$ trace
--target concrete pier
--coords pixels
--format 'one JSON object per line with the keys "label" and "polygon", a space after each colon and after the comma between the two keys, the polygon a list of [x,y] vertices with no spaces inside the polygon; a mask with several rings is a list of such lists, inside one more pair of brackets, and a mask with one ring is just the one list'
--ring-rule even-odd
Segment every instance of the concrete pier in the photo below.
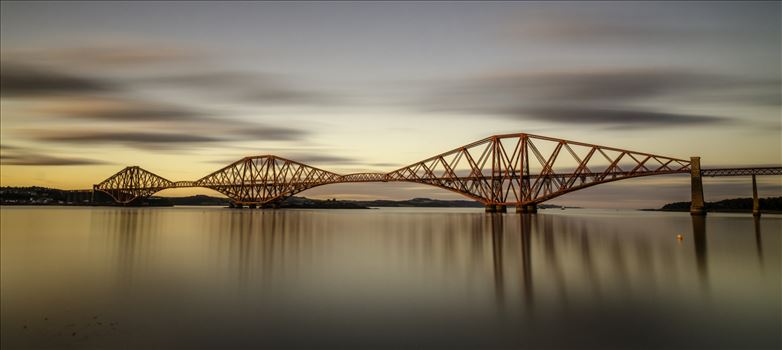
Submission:
{"label": "concrete pier", "polygon": [[535,204],[528,204],[530,205],[526,205],[516,206],[516,213],[537,213],[537,205]]}
{"label": "concrete pier", "polygon": [[489,204],[485,205],[485,212],[490,213],[504,213],[508,210],[507,209],[505,205],[500,205]]}
{"label": "concrete pier", "polygon": [[761,215],[759,205],[759,199],[757,191],[756,177],[753,173],[752,178],[752,187],[753,197],[752,212],[753,216],[758,217]]}
{"label": "concrete pier", "polygon": [[701,172],[700,157],[691,157],[691,206],[690,211],[691,215],[706,215]]}

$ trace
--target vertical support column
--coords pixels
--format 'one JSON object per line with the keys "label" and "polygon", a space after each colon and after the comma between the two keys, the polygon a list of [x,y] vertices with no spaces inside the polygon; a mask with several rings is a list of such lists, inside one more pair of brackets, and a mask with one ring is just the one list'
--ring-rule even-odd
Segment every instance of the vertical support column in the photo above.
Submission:
{"label": "vertical support column", "polygon": [[[502,180],[503,176],[502,171],[502,162],[500,153],[499,140],[497,137],[492,137],[491,143],[492,165],[490,184],[491,188],[491,203],[498,203],[502,202]],[[495,205],[495,211],[499,211],[499,205]]]}
{"label": "vertical support column", "polygon": [[703,193],[702,176],[701,174],[700,157],[691,157],[691,206],[690,211],[691,215],[706,215],[704,198]]}
{"label": "vertical support column", "polygon": [[761,215],[759,205],[759,199],[757,191],[756,176],[754,173],[752,176],[752,185],[753,197],[752,212],[753,216],[759,217]]}
{"label": "vertical support column", "polygon": [[522,182],[523,186],[523,190],[520,191],[523,193],[523,200],[527,201],[531,200],[531,193],[529,163],[529,146],[528,148],[529,140],[529,136],[525,133],[522,140],[523,146],[523,168],[522,172],[523,180]]}
{"label": "vertical support column", "polygon": [[537,205],[535,204],[528,204],[526,205],[520,205],[516,206],[516,213],[537,213]]}
{"label": "vertical support column", "polygon": [[485,212],[489,213],[493,213],[495,212],[500,213],[504,213],[508,210],[507,209],[505,205],[496,204],[486,204],[485,207]]}

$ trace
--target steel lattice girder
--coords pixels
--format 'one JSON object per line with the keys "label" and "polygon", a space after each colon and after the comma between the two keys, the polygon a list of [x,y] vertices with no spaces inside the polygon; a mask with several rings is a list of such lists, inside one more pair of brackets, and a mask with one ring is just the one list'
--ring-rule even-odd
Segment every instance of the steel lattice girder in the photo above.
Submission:
{"label": "steel lattice girder", "polygon": [[[426,184],[456,192],[485,204],[504,205],[525,205],[539,203],[569,192],[607,182],[636,177],[690,172],[690,161],[657,155],[542,136],[521,133],[492,136],[398,169],[388,173],[361,173],[341,175],[277,156],[267,155],[243,158],[198,180],[173,182],[137,167],[127,167],[93,188],[108,193],[117,203],[128,203],[139,197],[146,197],[165,188],[203,187],[212,189],[224,194],[237,204],[265,204],[277,201],[310,188],[326,184],[354,182],[383,182],[396,181]],[[702,170],[703,176],[782,175],[782,167],[770,168],[747,168]]]}
{"label": "steel lattice girder", "polygon": [[716,177],[727,176],[739,176],[762,175],[782,175],[782,167],[758,167],[754,168],[735,168],[713,169],[703,169],[701,172],[702,176]]}
{"label": "steel lattice girder", "polygon": [[632,177],[689,172],[690,161],[657,155],[528,134],[510,134],[493,136],[433,157],[389,173],[389,181],[407,181],[428,184],[457,192],[486,204],[519,205],[538,203],[569,192],[598,184]]}
{"label": "steel lattice girder", "polygon": [[137,166],[131,166],[125,168],[102,182],[93,187],[94,190],[106,193],[114,199],[118,203],[125,204],[129,203],[138,198],[147,197],[163,189],[174,187],[174,183],[164,178],[143,169]]}

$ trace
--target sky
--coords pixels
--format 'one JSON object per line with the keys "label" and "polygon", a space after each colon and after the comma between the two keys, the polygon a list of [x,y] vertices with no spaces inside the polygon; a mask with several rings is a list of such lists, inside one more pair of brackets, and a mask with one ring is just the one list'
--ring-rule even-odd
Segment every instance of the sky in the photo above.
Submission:
{"label": "sky", "polygon": [[[3,186],[42,186],[69,189],[87,189],[128,165],[137,165],[173,181],[196,180],[240,158],[251,155],[274,154],[339,173],[387,172],[494,134],[524,132],[681,158],[701,156],[703,168],[782,164],[782,5],[778,2],[200,2],[4,2],[0,6],[0,180]],[[626,180],[578,191],[556,199],[551,203],[595,207],[655,208],[667,202],[689,200],[689,176],[681,175]],[[461,198],[457,194],[420,184],[329,184],[299,194],[314,198],[370,199]],[[751,196],[749,178],[706,179],[706,200]],[[760,196],[782,196],[782,178],[760,177]],[[159,192],[164,196],[217,193],[207,189],[178,189]]]}

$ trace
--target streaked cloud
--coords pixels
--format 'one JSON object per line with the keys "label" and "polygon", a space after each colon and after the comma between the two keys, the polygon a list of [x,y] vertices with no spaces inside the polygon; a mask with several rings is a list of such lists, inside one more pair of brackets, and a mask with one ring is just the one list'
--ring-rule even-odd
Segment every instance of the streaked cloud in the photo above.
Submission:
{"label": "streaked cloud", "polygon": [[238,123],[238,125],[231,125],[222,128],[218,128],[217,131],[228,135],[232,138],[236,136],[241,136],[237,139],[244,140],[267,141],[292,141],[304,139],[309,133],[302,129],[264,125],[252,123]]}
{"label": "streaked cloud", "polygon": [[5,165],[28,166],[57,166],[80,165],[92,165],[111,164],[107,162],[88,158],[70,157],[66,157],[43,154],[38,151],[28,150],[21,147],[4,144],[0,146],[0,164]]}
{"label": "streaked cloud", "polygon": [[703,125],[727,122],[730,118],[674,112],[683,101],[690,103],[699,101],[725,104],[778,107],[780,103],[780,78],[757,79],[676,69],[650,68],[627,69],[617,68],[597,70],[575,70],[527,73],[502,73],[433,83],[433,92],[422,104],[422,108],[428,111],[453,113],[495,115],[521,120],[536,120],[557,123],[591,124],[623,129],[637,127],[674,127],[699,123]]}
{"label": "streaked cloud", "polygon": [[208,132],[170,132],[148,131],[115,131],[74,129],[53,131],[49,130],[24,130],[28,137],[41,142],[77,145],[118,145],[147,150],[179,148],[191,148],[221,142],[250,141],[270,141],[293,140],[303,137],[306,133],[297,129],[273,127],[265,127],[258,124],[251,127],[230,126],[226,127],[214,127]]}
{"label": "streaked cloud", "polygon": [[193,107],[188,107],[134,98],[105,98],[83,97],[56,100],[48,100],[44,106],[31,108],[31,112],[38,116],[61,118],[72,120],[82,119],[105,124],[109,126],[120,126],[126,128],[135,125],[139,127],[147,126],[151,123],[166,127],[175,127],[179,130],[214,135],[219,139],[224,134],[225,138],[232,138],[242,140],[252,139],[263,140],[296,140],[305,136],[307,131],[289,127],[278,127],[260,123],[228,117],[218,117],[223,112]]}
{"label": "streaked cloud", "polygon": [[[2,62],[2,91],[0,96],[7,98],[45,98],[61,96],[76,97],[87,96],[93,98],[97,95],[117,95],[128,97],[151,88],[164,89],[197,99],[207,99],[213,101],[232,101],[252,105],[324,106],[346,103],[347,98],[343,93],[300,87],[291,76],[249,71],[212,71],[208,68],[197,65],[179,69],[179,73],[174,74],[168,73],[138,74],[142,77],[123,77],[114,73],[110,66],[100,69],[74,69],[70,61],[57,61],[54,57],[44,65],[38,60],[23,61],[17,58],[12,60],[4,58]],[[150,68],[143,65],[143,61],[137,63],[142,67]],[[160,114],[159,109],[151,114]],[[162,114],[169,114],[166,110]]]}
{"label": "streaked cloud", "polygon": [[777,2],[752,2],[748,4],[737,2],[711,2],[707,5],[696,3],[681,2],[663,6],[650,2],[641,2],[630,5],[605,4],[594,6],[571,6],[570,3],[556,3],[535,7],[532,11],[518,12],[505,28],[504,34],[521,39],[543,41],[562,45],[579,46],[611,45],[615,47],[649,45],[688,45],[694,42],[732,42],[743,40],[766,42],[779,38],[778,26],[780,6]]}
{"label": "streaked cloud", "polygon": [[[257,155],[273,155],[308,165],[316,166],[325,164],[330,165],[347,165],[364,164],[360,159],[344,156],[330,155],[325,153],[287,152],[283,151],[279,152],[272,149]],[[206,162],[213,164],[221,164],[225,165],[230,164],[244,157],[235,157],[233,158],[228,158],[214,159]],[[333,169],[325,168],[324,170],[334,171]]]}
{"label": "streaked cloud", "polygon": [[396,163],[384,162],[372,162],[374,163],[370,163],[367,165],[378,167],[396,167],[398,168],[404,166],[404,165]]}
{"label": "streaked cloud", "polygon": [[180,133],[154,132],[117,132],[95,131],[60,131],[56,132],[40,132],[35,138],[42,141],[69,143],[130,143],[134,144],[138,143],[147,144],[186,143],[215,142],[223,140],[218,137]]}
{"label": "streaked cloud", "polygon": [[290,153],[287,158],[299,162],[307,164],[336,164],[340,165],[351,164],[361,164],[360,160],[355,158],[340,156],[324,154]]}
{"label": "streaked cloud", "polygon": [[711,124],[729,122],[729,119],[710,116],[703,116],[684,114],[637,110],[601,109],[596,109],[572,107],[572,108],[545,107],[539,108],[520,109],[515,111],[509,110],[508,114],[516,119],[525,120],[531,119],[548,122],[572,124],[586,124],[608,126],[617,130],[641,127],[666,127],[683,126],[697,124]]}
{"label": "streaked cloud", "polygon": [[50,99],[41,105],[32,107],[30,111],[38,116],[57,117],[72,119],[83,119],[95,121],[114,122],[147,122],[151,121],[159,122],[205,121],[210,119],[208,111],[198,110],[191,108],[133,98],[83,96],[64,99]]}
{"label": "streaked cloud", "polygon": [[169,45],[146,43],[123,43],[122,45],[78,46],[68,47],[6,50],[2,54],[3,60],[22,62],[34,62],[38,64],[55,65],[70,67],[93,68],[97,66],[105,68],[116,68],[146,66],[161,64],[169,64],[202,61],[208,57],[206,51]]}
{"label": "streaked cloud", "polygon": [[96,94],[118,91],[118,87],[110,82],[71,74],[43,68],[29,66],[13,62],[1,62],[0,67],[0,97],[37,97],[63,95]]}
{"label": "streaked cloud", "polygon": [[624,103],[661,98],[678,98],[684,94],[686,99],[717,95],[731,99],[726,103],[742,103],[755,104],[759,101],[774,102],[774,105],[780,105],[779,99],[768,101],[767,97],[779,92],[782,82],[782,78],[772,77],[765,79],[757,79],[679,69],[663,68],[639,68],[635,69],[617,68],[596,70],[569,70],[533,73],[510,72],[451,80],[433,84],[435,89],[432,101],[452,104],[478,107],[484,104],[488,107],[501,104],[565,103],[570,104],[597,103],[601,104],[614,103]]}
{"label": "streaked cloud", "polygon": [[245,103],[267,103],[285,105],[324,105],[344,102],[344,96],[332,92],[303,88],[297,85],[291,77],[278,74],[244,71],[195,71],[187,73],[182,73],[175,75],[161,75],[150,78],[142,78],[135,82],[141,85],[147,85],[170,88],[182,91],[187,91],[215,98],[229,99]]}

